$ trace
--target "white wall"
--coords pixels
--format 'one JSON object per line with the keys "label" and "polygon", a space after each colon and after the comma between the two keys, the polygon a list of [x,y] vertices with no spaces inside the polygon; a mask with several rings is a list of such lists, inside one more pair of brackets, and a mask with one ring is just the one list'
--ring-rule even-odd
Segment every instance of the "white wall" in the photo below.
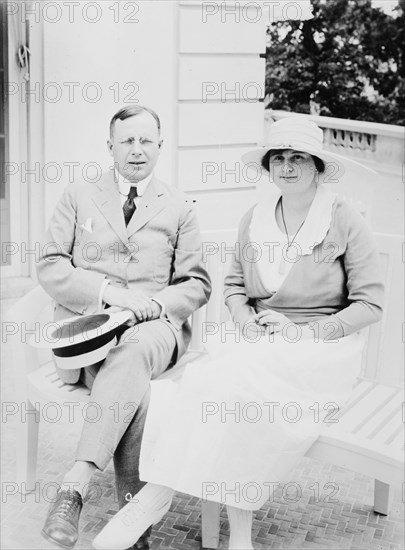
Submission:
{"label": "white wall", "polygon": [[[42,82],[43,151],[35,153],[45,166],[55,162],[61,166],[63,178],[54,183],[44,182],[44,195],[41,205],[35,192],[30,201],[40,213],[34,232],[39,233],[39,226],[44,227],[63,188],[69,181],[69,169],[62,163],[79,162],[74,174],[80,175],[87,163],[95,162],[105,169],[112,164],[106,148],[109,121],[113,113],[127,102],[136,100],[155,109],[161,116],[165,142],[157,170],[158,177],[183,189],[197,200],[196,207],[203,230],[235,228],[242,215],[254,201],[254,182],[248,178],[240,157],[264,138],[264,118],[263,103],[259,102],[264,85],[265,62],[259,55],[265,51],[265,31],[269,18],[264,9],[261,13],[254,7],[264,3],[227,2],[225,11],[222,2],[181,1],[161,0],[120,3],[106,0],[95,4],[101,10],[76,8],[73,22],[68,21],[71,14],[66,6],[59,14],[49,8],[36,26],[36,14],[32,16],[32,34],[36,39],[32,55],[32,74]],[[398,232],[396,214],[387,220],[379,220],[375,229]],[[99,101],[90,102],[97,89],[102,95]],[[395,191],[395,204],[391,206],[397,212],[400,202]],[[60,100],[52,102],[55,93],[61,93]],[[51,168],[47,174],[52,177],[56,172]],[[74,98],[69,98],[69,85]],[[133,6],[140,6],[136,14]]]}
{"label": "white wall", "polygon": [[265,62],[260,56],[265,50],[266,25],[268,21],[268,15],[262,3],[236,2],[193,2],[179,1],[179,77],[178,84],[179,138],[178,149],[179,185],[197,200],[197,209],[202,229],[211,231],[237,227],[239,220],[254,200],[254,182],[246,180],[246,173],[240,158],[245,151],[252,148],[264,137],[264,108],[260,99],[264,97]]}
{"label": "white wall", "polygon": [[[172,180],[175,162],[170,145],[176,130],[176,95],[175,79],[177,58],[174,54],[176,25],[176,4],[170,1],[127,3],[106,1],[94,3],[99,7],[83,12],[81,7],[76,8],[74,23],[69,23],[69,11],[65,8],[59,21],[51,22],[57,15],[49,9],[43,24],[44,48],[43,68],[44,72],[44,163],[55,162],[62,166],[64,176],[58,183],[45,183],[46,218],[51,215],[54,204],[69,179],[69,169],[62,163],[79,162],[80,166],[74,170],[79,176],[87,163],[95,162],[105,170],[112,164],[106,147],[109,123],[112,116],[122,106],[135,102],[149,106],[156,110],[161,118],[164,138],[167,145],[163,149],[157,172],[159,176],[167,180]],[[50,179],[57,173],[49,169]],[[52,102],[59,92],[61,96],[58,101]],[[85,18],[92,20],[99,18],[98,22],[90,23]],[[139,6],[139,11],[134,13],[135,6]]]}
{"label": "white wall", "polygon": [[[258,56],[265,51],[266,12],[243,8],[243,2],[227,2],[227,12],[204,13],[206,3],[164,0],[121,3],[105,0],[86,10],[75,8],[74,18],[66,7],[59,12],[51,7],[42,13],[41,25],[33,26],[33,32],[43,36],[43,80],[41,88],[43,108],[43,165],[49,166],[48,179],[56,178],[58,172],[50,163],[57,163],[61,168],[63,177],[56,183],[44,181],[44,226],[51,215],[54,205],[72,173],[66,163],[79,162],[79,167],[71,168],[78,177],[89,163],[94,162],[106,169],[112,163],[106,148],[109,120],[116,110],[132,99],[155,109],[161,117],[165,143],[157,169],[158,176],[194,195],[202,228],[213,230],[236,226],[243,213],[253,201],[253,183],[244,181],[243,165],[240,161],[241,154],[264,138],[263,103],[258,101],[264,94],[265,61]],[[217,173],[203,177],[203,168],[207,162],[217,164]],[[136,5],[140,7],[137,13],[132,11]],[[33,56],[33,64],[40,61]],[[93,171],[86,172],[91,178]],[[207,82],[210,87],[204,92]]]}

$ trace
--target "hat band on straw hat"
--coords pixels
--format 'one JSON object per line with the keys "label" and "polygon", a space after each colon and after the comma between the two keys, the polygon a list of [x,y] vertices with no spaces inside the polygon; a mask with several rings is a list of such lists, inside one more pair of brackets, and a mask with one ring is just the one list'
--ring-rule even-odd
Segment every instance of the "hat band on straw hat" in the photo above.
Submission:
{"label": "hat band on straw hat", "polygon": [[82,354],[91,352],[106,344],[115,338],[115,334],[113,330],[111,332],[104,334],[90,340],[87,340],[70,346],[59,348],[53,349],[54,355],[60,357],[74,357]]}
{"label": "hat band on straw hat", "polygon": [[35,335],[32,336],[29,343],[34,347],[47,349],[51,349],[54,355],[57,366],[63,369],[76,369],[92,365],[106,358],[109,351],[117,342],[116,329],[125,325],[133,315],[132,311],[119,309],[113,311],[105,309],[102,313],[84,316],[77,316],[51,323],[55,328],[49,338],[47,331],[42,331],[38,342]]}
{"label": "hat band on straw hat", "polygon": [[91,351],[87,350],[80,354],[73,356],[69,355],[63,356],[60,354],[56,354],[55,351],[61,351],[59,350],[53,350],[55,361],[58,367],[65,370],[72,370],[87,367],[105,359],[110,349],[115,346],[117,341],[116,337],[113,332],[111,339],[106,343]]}

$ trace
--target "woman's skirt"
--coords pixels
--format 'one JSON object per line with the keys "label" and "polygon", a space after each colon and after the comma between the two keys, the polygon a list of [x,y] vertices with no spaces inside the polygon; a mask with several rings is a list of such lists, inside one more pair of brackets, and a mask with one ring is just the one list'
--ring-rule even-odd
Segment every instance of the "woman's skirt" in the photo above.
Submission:
{"label": "woman's skirt", "polygon": [[336,423],[338,412],[350,396],[354,383],[360,371],[363,346],[363,337],[357,333],[333,342],[317,342],[311,336],[287,341],[279,335],[265,336],[256,342],[242,340],[238,342],[219,342],[210,346],[209,357],[204,360],[187,365],[180,382],[154,381],[142,445],[140,475],[142,480],[166,486],[197,497],[251,510],[259,509],[271,496],[277,485],[288,480],[289,474],[309,448],[327,423]]}

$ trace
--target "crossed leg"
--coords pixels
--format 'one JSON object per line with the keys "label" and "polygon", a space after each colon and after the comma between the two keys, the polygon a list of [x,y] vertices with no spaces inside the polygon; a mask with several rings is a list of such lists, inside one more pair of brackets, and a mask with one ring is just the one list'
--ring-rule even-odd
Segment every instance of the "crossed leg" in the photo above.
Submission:
{"label": "crossed leg", "polygon": [[[138,467],[141,441],[149,397],[150,380],[157,377],[169,366],[176,347],[175,337],[167,322],[159,319],[130,327],[121,336],[117,345],[109,353],[105,361],[88,372],[85,380],[92,387],[87,416],[84,423],[77,451],[75,465],[66,475],[58,498],[50,507],[43,531],[45,536],[55,542],[72,548],[78,537],[78,522],[82,505],[81,497],[84,489],[96,469],[104,470],[113,457],[116,470],[116,481],[120,508],[125,504],[126,493],[136,494],[143,485],[139,480]],[[95,416],[90,418],[90,410],[94,410]]]}

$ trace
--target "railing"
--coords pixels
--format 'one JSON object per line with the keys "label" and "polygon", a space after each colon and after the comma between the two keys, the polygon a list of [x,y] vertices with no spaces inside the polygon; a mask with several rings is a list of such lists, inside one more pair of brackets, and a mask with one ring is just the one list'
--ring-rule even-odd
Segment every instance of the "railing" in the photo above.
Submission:
{"label": "railing", "polygon": [[395,174],[402,174],[404,158],[404,150],[405,128],[398,126],[329,117],[305,115],[278,110],[266,110],[267,129],[272,122],[288,116],[302,116],[309,117],[324,130],[324,140],[325,148],[329,150],[355,159],[368,164],[382,173]]}
{"label": "railing", "polygon": [[342,147],[360,151],[370,151],[375,152],[376,150],[377,135],[355,131],[352,131],[334,128],[324,128],[324,141],[328,148]]}

